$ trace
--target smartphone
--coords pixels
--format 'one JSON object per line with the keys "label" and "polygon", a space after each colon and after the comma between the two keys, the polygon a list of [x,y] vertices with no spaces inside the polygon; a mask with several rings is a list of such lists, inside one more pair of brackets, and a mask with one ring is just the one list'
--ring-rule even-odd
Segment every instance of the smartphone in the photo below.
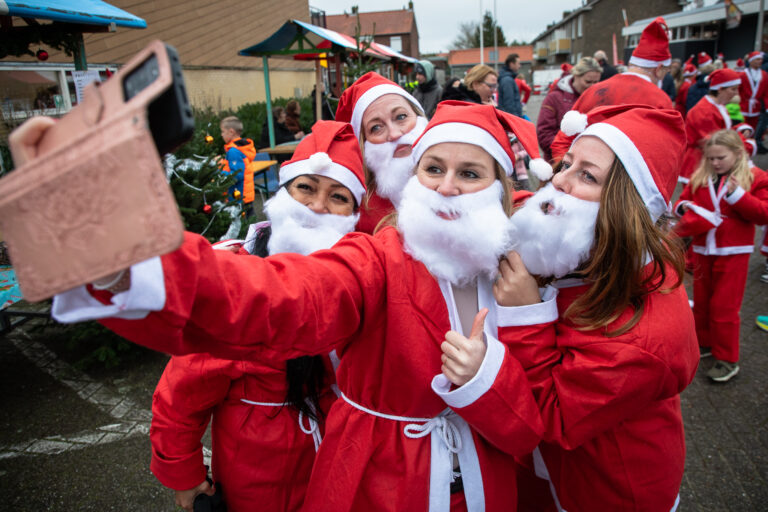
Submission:
{"label": "smartphone", "polygon": [[[170,70],[173,81],[166,91],[148,104],[147,109],[150,128],[158,153],[162,155],[171,152],[191,137],[194,130],[194,118],[188,101],[178,54],[174,47],[164,43],[170,66]],[[124,102],[128,102],[160,77],[160,72],[158,58],[156,53],[152,53],[149,57],[126,75],[122,83]]]}

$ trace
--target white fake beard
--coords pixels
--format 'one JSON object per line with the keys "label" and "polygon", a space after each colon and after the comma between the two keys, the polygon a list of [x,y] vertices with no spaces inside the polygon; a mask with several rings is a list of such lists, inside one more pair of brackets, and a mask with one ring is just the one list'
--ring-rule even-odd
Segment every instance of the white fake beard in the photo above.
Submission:
{"label": "white fake beard", "polygon": [[[595,228],[600,203],[582,200],[557,190],[550,182],[527,200],[523,207],[513,214],[511,221],[513,228],[514,248],[520,255],[528,271],[535,275],[559,278],[574,270],[588,258],[594,242]],[[548,213],[543,212],[542,207],[548,209]]]}
{"label": "white fake beard", "polygon": [[426,118],[417,115],[415,127],[409,132],[403,135],[395,141],[376,144],[365,141],[364,146],[365,164],[374,173],[376,180],[376,189],[378,194],[388,199],[396,206],[402,197],[402,191],[409,179],[413,174],[416,164],[412,158],[412,154],[404,157],[393,157],[398,145],[412,145],[423,132],[428,123]]}
{"label": "white fake beard", "polygon": [[[503,189],[501,183],[497,181],[487,188],[477,192],[447,198],[425,187],[413,176],[406,185],[398,210],[398,226],[403,236],[406,251],[425,265],[432,275],[460,286],[468,283],[481,274],[494,278],[498,270],[499,259],[511,248],[509,220],[502,206]],[[448,220],[438,216],[438,212],[453,216],[455,220]]]}
{"label": "white fake beard", "polygon": [[271,223],[271,233],[267,248],[270,255],[280,253],[295,253],[307,255],[318,250],[330,248],[346,234],[354,230],[359,218],[359,214],[352,215],[318,214],[294,199],[285,187],[281,187],[273,198],[265,203],[264,211]]}

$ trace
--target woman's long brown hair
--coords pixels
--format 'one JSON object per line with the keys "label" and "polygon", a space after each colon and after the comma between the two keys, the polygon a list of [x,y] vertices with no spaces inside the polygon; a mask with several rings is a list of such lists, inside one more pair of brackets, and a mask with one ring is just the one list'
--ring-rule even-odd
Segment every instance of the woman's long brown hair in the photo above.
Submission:
{"label": "woman's long brown hair", "polygon": [[[678,277],[671,287],[661,291],[668,291],[682,284],[684,268],[683,252],[679,240],[662,229],[652,220],[644,203],[621,162],[616,158],[602,193],[595,231],[595,240],[592,255],[578,273],[591,285],[587,291],[569,306],[564,316],[576,324],[580,330],[606,329],[613,322],[629,307],[634,311],[632,316],[625,324],[603,334],[607,336],[619,336],[634,327],[642,315],[646,296],[662,287],[671,271]],[[650,263],[652,267],[650,273],[645,266]]]}

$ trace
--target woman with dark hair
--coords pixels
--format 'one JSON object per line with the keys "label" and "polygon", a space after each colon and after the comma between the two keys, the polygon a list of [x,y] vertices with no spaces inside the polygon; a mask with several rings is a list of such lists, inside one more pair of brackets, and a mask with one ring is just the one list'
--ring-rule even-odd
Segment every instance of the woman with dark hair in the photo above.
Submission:
{"label": "woman with dark hair", "polygon": [[[330,386],[335,382],[333,367],[327,355],[302,356],[284,361],[218,359],[205,353],[171,357],[154,393],[150,437],[152,444],[151,470],[164,485],[176,490],[176,504],[191,512],[195,497],[202,493],[210,494],[215,489],[207,481],[200,440],[212,419],[213,480],[222,490],[225,504],[233,511],[251,509],[255,503],[267,510],[300,510],[311,470],[324,428],[325,417],[336,397]],[[308,156],[320,151],[335,158],[339,165],[352,168],[355,175],[362,175],[359,150],[349,125],[322,120],[314,126],[314,133],[299,144],[292,160],[282,167],[280,189],[264,206],[268,221],[251,226],[239,253],[266,257],[272,254],[289,253],[307,254],[330,247],[345,234],[353,230],[358,218],[358,205],[364,189],[362,183],[348,180],[329,163],[325,169],[309,164]],[[241,245],[230,242],[213,247],[231,250]],[[351,189],[333,177],[349,183]]]}
{"label": "woman with dark hair", "polygon": [[[699,355],[690,307],[683,286],[683,255],[678,243],[658,223],[673,192],[684,139],[683,120],[677,111],[631,105],[594,108],[583,120],[584,129],[564,156],[549,185],[537,192],[512,218],[523,268],[501,263],[501,276],[495,287],[501,334],[520,341],[509,349],[528,374],[545,426],[544,436],[530,463],[538,476],[549,481],[541,486],[562,511],[676,510],[685,459],[685,444],[679,394],[695,376]],[[548,496],[534,493],[536,486],[528,482],[526,501],[545,501]],[[535,278],[554,280],[540,297]],[[505,307],[520,303],[520,297],[532,297],[524,306]]]}
{"label": "woman with dark hair", "polygon": [[294,135],[300,133],[303,135],[305,133],[300,121],[301,107],[297,100],[290,100],[286,105],[285,110],[286,116],[285,125]]}
{"label": "woman with dark hair", "polygon": [[[302,131],[295,133],[291,132],[286,125],[286,110],[282,107],[274,107],[272,111],[274,123],[273,124],[275,145],[291,142],[301,139],[304,135]],[[263,147],[270,147],[268,122],[265,120],[262,129],[260,144]]]}

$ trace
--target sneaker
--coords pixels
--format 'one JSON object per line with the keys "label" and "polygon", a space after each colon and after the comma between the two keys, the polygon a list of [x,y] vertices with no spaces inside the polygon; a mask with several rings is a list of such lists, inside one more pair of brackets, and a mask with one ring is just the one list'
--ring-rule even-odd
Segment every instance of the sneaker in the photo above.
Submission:
{"label": "sneaker", "polygon": [[727,382],[739,372],[739,367],[738,363],[732,363],[720,360],[716,360],[711,369],[707,372],[707,376],[712,380],[716,382]]}
{"label": "sneaker", "polygon": [[704,358],[712,356],[711,347],[708,347],[700,346],[700,358]]}
{"label": "sneaker", "polygon": [[756,325],[762,330],[768,332],[768,316],[757,316],[756,321]]}

